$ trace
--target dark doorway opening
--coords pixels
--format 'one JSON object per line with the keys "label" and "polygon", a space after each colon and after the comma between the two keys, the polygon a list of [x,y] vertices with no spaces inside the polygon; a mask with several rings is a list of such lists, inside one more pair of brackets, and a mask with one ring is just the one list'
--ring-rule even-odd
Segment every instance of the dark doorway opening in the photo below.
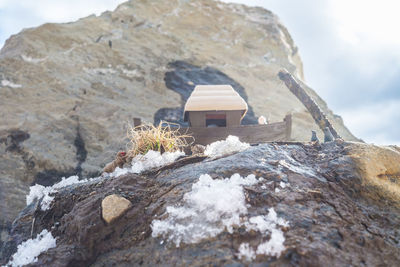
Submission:
{"label": "dark doorway opening", "polygon": [[206,127],[226,127],[226,114],[206,114]]}

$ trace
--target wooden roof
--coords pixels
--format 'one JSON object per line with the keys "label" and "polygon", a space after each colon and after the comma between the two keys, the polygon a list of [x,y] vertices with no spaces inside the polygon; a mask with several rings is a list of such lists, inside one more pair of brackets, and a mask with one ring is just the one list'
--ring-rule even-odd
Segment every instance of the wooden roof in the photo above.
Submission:
{"label": "wooden roof", "polygon": [[192,111],[220,111],[239,110],[243,112],[243,117],[246,113],[248,108],[247,104],[241,96],[229,85],[197,85],[194,89],[191,95],[187,101],[185,105],[184,112],[184,120],[187,121],[187,112]]}

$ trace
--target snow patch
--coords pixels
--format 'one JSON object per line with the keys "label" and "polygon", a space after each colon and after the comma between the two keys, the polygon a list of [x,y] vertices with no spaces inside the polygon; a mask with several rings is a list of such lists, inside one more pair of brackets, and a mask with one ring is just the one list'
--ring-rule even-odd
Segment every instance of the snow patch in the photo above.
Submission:
{"label": "snow patch", "polygon": [[[269,212],[267,216],[263,215],[255,216],[250,218],[245,224],[247,230],[250,231],[251,230],[258,231],[265,236],[270,232],[270,239],[258,245],[256,250],[252,249],[249,245],[242,247],[243,243],[239,248],[239,255],[242,255],[241,248],[246,254],[244,255],[259,255],[261,254],[279,257],[280,255],[285,249],[284,243],[285,239],[282,230],[277,227],[279,226],[288,227],[289,223],[283,219],[278,217],[274,209],[275,208],[269,208]],[[251,260],[252,258],[247,257],[248,260]]]}
{"label": "snow patch", "polygon": [[239,138],[231,135],[226,138],[226,140],[221,141],[217,141],[208,145],[207,146],[204,153],[207,156],[211,158],[215,158],[224,156],[243,151],[249,147],[251,146],[247,143],[244,143],[240,142]]}
{"label": "snow patch", "polygon": [[254,260],[256,258],[256,254],[254,250],[254,249],[251,248],[248,243],[242,243],[239,248],[239,250],[237,254],[237,257],[240,259],[242,259],[250,261]]}
{"label": "snow patch", "polygon": [[283,233],[280,229],[271,229],[271,236],[269,240],[265,242],[258,245],[257,249],[256,254],[263,254],[268,255],[275,256],[279,257],[281,253],[285,250],[285,248],[283,244],[285,240]]}
{"label": "snow patch", "polygon": [[49,209],[54,197],[49,195],[55,193],[61,188],[65,187],[69,185],[87,182],[97,178],[85,179],[81,180],[80,181],[78,176],[71,176],[67,178],[63,177],[61,181],[51,186],[46,187],[38,184],[35,185],[30,187],[30,191],[28,195],[26,197],[26,201],[27,205],[31,204],[35,199],[42,199],[41,204],[41,210],[45,211]]}
{"label": "snow patch", "polygon": [[13,83],[13,82],[7,80],[2,80],[1,83],[1,85],[4,87],[17,88],[21,88],[22,86],[23,85]]}
{"label": "snow patch", "polygon": [[279,256],[285,248],[283,244],[285,240],[283,233],[280,227],[288,227],[289,223],[283,219],[278,217],[273,207],[268,209],[268,215],[261,215],[247,218],[248,209],[252,206],[246,203],[243,186],[252,186],[265,180],[263,179],[258,179],[252,174],[246,177],[242,177],[236,173],[229,178],[221,179],[212,179],[207,173],[200,176],[198,181],[192,185],[192,190],[183,196],[183,204],[180,206],[167,206],[166,211],[167,218],[162,220],[153,220],[151,225],[153,237],[162,237],[168,241],[174,243],[178,248],[181,242],[188,243],[196,243],[206,238],[215,237],[226,229],[229,233],[233,233],[234,226],[244,226],[247,231],[257,231],[266,237],[270,234],[270,238],[264,242],[260,243],[256,249],[251,248],[248,243],[242,243],[239,248],[237,255],[240,259],[244,259],[250,261],[256,258],[256,254],[262,254],[274,256]]}
{"label": "snow patch", "polygon": [[17,252],[12,256],[12,260],[9,261],[6,266],[22,266],[33,263],[37,262],[37,257],[42,253],[48,250],[48,249],[56,247],[56,239],[52,236],[51,232],[49,232],[45,229],[34,239],[29,239],[17,246]]}
{"label": "snow patch", "polygon": [[290,184],[288,183],[284,183],[286,182],[281,181],[279,184],[281,188],[285,188],[290,186]]}
{"label": "snow patch", "polygon": [[135,173],[137,174],[150,169],[164,166],[173,162],[178,158],[185,155],[185,153],[181,151],[169,152],[165,152],[162,154],[158,151],[149,150],[145,155],[138,155],[134,157],[131,163],[131,167],[121,168],[117,167],[114,172],[109,175],[112,177],[117,177],[129,173]]}
{"label": "snow patch", "polygon": [[152,237],[162,236],[168,240],[174,242],[178,247],[181,242],[190,243],[195,243],[205,238],[214,237],[226,229],[231,233],[233,232],[233,226],[241,224],[240,215],[247,214],[243,185],[252,185],[259,182],[253,174],[246,177],[242,177],[238,174],[234,174],[230,178],[220,179],[212,179],[207,173],[200,176],[198,181],[192,185],[192,190],[184,195],[183,200],[183,205],[179,207],[168,206],[166,210],[168,217],[166,220],[152,220]]}

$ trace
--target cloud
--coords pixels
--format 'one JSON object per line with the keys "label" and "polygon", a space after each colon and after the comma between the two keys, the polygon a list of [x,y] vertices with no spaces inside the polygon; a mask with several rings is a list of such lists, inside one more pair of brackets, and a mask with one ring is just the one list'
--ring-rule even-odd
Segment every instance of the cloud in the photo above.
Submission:
{"label": "cloud", "polygon": [[35,27],[47,22],[70,22],[93,14],[98,15],[107,10],[113,10],[121,3],[126,1],[122,0],[47,0],[17,0],[0,0],[0,48],[4,45],[5,40],[12,34],[16,34],[25,28],[31,27]]}
{"label": "cloud", "polygon": [[398,114],[400,114],[400,36],[397,32],[400,24],[400,17],[397,12],[400,8],[400,2],[395,0],[328,0],[324,1],[306,0],[299,1],[287,0],[225,0],[225,2],[236,2],[256,6],[261,6],[272,11],[279,16],[283,23],[287,27],[299,49],[303,61],[306,81],[328,104],[333,111],[343,117],[346,124],[355,135],[369,142],[374,142],[378,144],[400,143],[400,127]]}
{"label": "cloud", "polygon": [[[399,110],[400,104],[400,99],[394,99],[380,102],[372,103],[368,105],[350,109],[342,110],[342,112],[345,118],[345,123],[354,126],[355,131],[354,133],[359,136],[366,136],[365,141],[378,144],[384,144],[388,145],[391,144],[400,145],[400,141],[398,138],[398,126],[392,122],[400,121],[400,114]],[[384,128],[384,131],[380,130]]]}

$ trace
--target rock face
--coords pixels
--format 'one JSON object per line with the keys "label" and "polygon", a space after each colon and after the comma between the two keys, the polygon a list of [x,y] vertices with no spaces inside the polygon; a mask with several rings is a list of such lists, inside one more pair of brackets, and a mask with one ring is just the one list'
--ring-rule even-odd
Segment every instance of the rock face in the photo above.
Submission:
{"label": "rock face", "polygon": [[[159,0],[154,1],[131,1],[121,5],[115,11],[81,19],[75,22],[62,24],[45,24],[39,27],[25,30],[9,38],[0,52],[0,198],[1,219],[0,226],[1,236],[6,236],[6,229],[17,214],[25,205],[25,196],[30,185],[37,183],[44,185],[52,184],[64,176],[77,175],[84,176],[96,176],[107,161],[111,161],[117,151],[125,146],[124,135],[126,123],[136,116],[151,122],[157,122],[162,119],[181,123],[182,106],[196,84],[230,84],[248,101],[249,111],[244,123],[254,123],[259,115],[266,115],[271,122],[281,121],[288,112],[293,112],[293,140],[309,140],[311,129],[318,130],[311,117],[301,103],[293,96],[276,76],[280,68],[284,67],[299,78],[303,80],[303,69],[298,50],[288,32],[275,15],[264,9],[207,0],[192,1],[176,0]],[[344,139],[355,140],[352,135],[313,90],[308,90],[332,121]]]}
{"label": "rock face", "polygon": [[[173,211],[186,204],[189,198],[186,194],[197,189],[200,175],[207,173],[214,179],[219,180],[237,173],[244,177],[253,174],[264,179],[242,185],[247,209],[241,216],[241,220],[251,221],[250,217],[265,218],[272,207],[280,218],[288,223],[286,227],[281,228],[283,232],[283,251],[278,255],[258,255],[251,260],[255,264],[278,266],[320,266],[329,262],[329,266],[397,266],[400,260],[400,201],[387,195],[385,189],[369,186],[363,182],[367,179],[361,171],[363,164],[354,157],[361,150],[364,157],[374,158],[379,149],[373,146],[336,141],[320,145],[302,144],[265,144],[251,147],[242,152],[214,160],[201,158],[187,158],[160,169],[137,175],[129,174],[110,179],[102,178],[89,182],[67,187],[57,193],[50,209],[45,211],[35,208],[35,203],[27,207],[13,224],[11,234],[2,252],[0,264],[5,264],[21,242],[47,228],[57,240],[57,245],[40,255],[35,265],[58,266],[89,266],[176,265],[245,265],[251,263],[237,253],[244,242],[252,249],[271,238],[271,234],[263,235],[256,231],[248,231],[245,225],[235,226],[229,231],[223,228],[214,237],[202,238],[195,242],[182,242],[177,248],[170,234],[154,236],[153,228],[156,219],[165,222],[172,216]],[[123,217],[109,225],[102,221],[100,209],[103,198],[111,194],[117,194],[129,200],[133,204]],[[181,213],[182,223],[191,224],[198,233],[206,229],[196,229],[200,221],[190,220],[197,214]],[[388,180],[393,188],[399,189],[398,178]],[[383,157],[377,165],[378,169],[387,162]],[[209,214],[225,207],[213,207]],[[370,197],[373,190],[380,198]],[[184,231],[176,225],[175,231]],[[228,218],[221,216],[218,222]]]}
{"label": "rock face", "polygon": [[106,223],[111,223],[122,216],[132,205],[130,201],[124,198],[114,194],[108,196],[104,198],[101,204],[102,208],[102,216]]}

